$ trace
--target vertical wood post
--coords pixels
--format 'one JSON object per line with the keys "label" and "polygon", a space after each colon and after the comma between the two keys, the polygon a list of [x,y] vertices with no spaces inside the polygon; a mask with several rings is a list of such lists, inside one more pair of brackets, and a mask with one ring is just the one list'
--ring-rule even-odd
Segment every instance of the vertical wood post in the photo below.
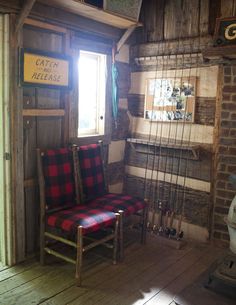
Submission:
{"label": "vertical wood post", "polygon": [[26,246],[25,241],[25,214],[24,191],[24,187],[23,183],[24,179],[23,160],[23,119],[22,115],[23,103],[23,95],[22,88],[19,87],[19,49],[22,45],[22,30],[16,33],[14,25],[16,19],[16,15],[11,15],[10,22],[10,49],[11,47],[10,56],[11,59],[10,64],[10,77],[11,81],[10,88],[10,92],[11,132],[11,142],[12,164],[12,201],[14,212],[13,211],[14,240],[14,250],[15,262],[19,262],[25,260],[25,250]]}

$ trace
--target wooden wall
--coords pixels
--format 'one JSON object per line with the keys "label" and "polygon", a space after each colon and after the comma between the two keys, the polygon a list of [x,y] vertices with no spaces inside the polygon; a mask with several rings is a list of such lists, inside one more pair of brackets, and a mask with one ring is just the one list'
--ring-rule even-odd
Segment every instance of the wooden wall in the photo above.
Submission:
{"label": "wooden wall", "polygon": [[[67,93],[57,89],[40,88],[32,87],[23,87],[23,127],[24,133],[23,137],[24,149],[23,153],[24,171],[24,184],[26,228],[26,253],[32,253],[37,247],[39,231],[39,202],[37,180],[36,155],[36,148],[44,149],[49,148],[59,147],[65,144],[68,140],[68,136],[66,133],[67,128],[65,125],[65,121],[68,114],[66,111]],[[26,25],[23,31],[23,47],[28,48],[59,53],[64,53],[66,45],[66,32],[63,28],[61,32],[53,32]],[[65,115],[61,116],[56,114],[59,109],[65,110]],[[55,110],[55,116],[50,115],[47,110]],[[38,109],[46,111],[38,116],[37,112]]]}
{"label": "wooden wall", "polygon": [[[150,170],[154,167],[153,178],[148,183],[149,194],[152,198],[154,191],[156,198],[160,196],[168,201],[168,194],[172,194],[176,187],[165,177],[169,175],[186,176],[186,180],[194,178],[196,183],[191,187],[185,186],[186,195],[185,202],[188,212],[185,210],[185,221],[206,227],[210,233],[214,216],[215,227],[214,237],[224,241],[228,239],[226,227],[223,223],[223,215],[227,209],[221,209],[229,195],[223,192],[222,186],[225,184],[221,180],[216,188],[217,203],[214,202],[214,184],[216,176],[222,177],[222,167],[217,169],[214,162],[217,157],[218,129],[221,123],[219,119],[219,109],[221,109],[221,98],[217,95],[221,86],[218,76],[218,71],[208,74],[215,66],[221,66],[220,61],[204,62],[201,53],[204,49],[212,45],[212,36],[214,32],[217,17],[228,17],[236,15],[236,0],[230,0],[166,0],[148,1],[144,0],[141,13],[141,19],[144,26],[138,30],[132,40],[130,59],[132,71],[131,76],[131,88],[128,98],[128,108],[132,116],[131,136],[144,138],[155,137],[175,137],[171,127],[167,124],[155,123],[151,124],[143,119],[143,112],[145,100],[145,83],[148,78],[158,78],[175,77],[181,69],[183,76],[190,70],[198,79],[196,99],[195,123],[191,127],[190,139],[194,142],[210,144],[211,149],[206,153],[200,153],[201,157],[197,160],[181,160],[181,167],[177,166],[180,161],[176,159],[177,153],[172,151],[168,156],[149,155],[150,150],[145,153],[142,146],[127,145],[126,190],[132,192],[139,190],[140,195],[144,195],[145,170]],[[203,181],[210,183],[210,187],[206,192]],[[233,71],[230,75],[231,85],[233,84]],[[213,217],[213,208],[214,203],[216,206]],[[160,176],[157,171],[166,173]],[[189,134],[188,128],[185,128],[185,132]],[[195,187],[200,187],[197,192]],[[229,176],[227,171],[225,178]],[[180,201],[179,206],[184,205]],[[161,150],[161,144],[158,151]],[[214,92],[210,89],[214,88]],[[230,116],[226,119],[230,120]]]}
{"label": "wooden wall", "polygon": [[[167,155],[161,155],[161,143],[156,150],[156,154],[150,156],[150,149],[146,148],[146,153],[143,145],[127,145],[126,156],[126,190],[132,192],[137,189],[144,195],[144,186],[146,177],[151,174],[148,184],[150,199],[156,191],[155,200],[168,201],[169,195],[169,205],[173,206],[174,200],[178,210],[184,204],[184,216],[187,223],[205,227],[210,233],[211,229],[213,198],[214,162],[215,151],[214,146],[214,135],[217,124],[216,117],[218,76],[218,68],[212,62],[206,67],[201,55],[202,50],[212,44],[212,35],[214,31],[216,17],[220,17],[226,5],[225,1],[192,0],[144,1],[143,2],[141,18],[145,26],[137,31],[131,47],[130,60],[132,69],[131,78],[131,87],[128,97],[128,108],[132,116],[131,136],[145,138],[167,138],[173,140],[181,134],[182,140],[198,143],[201,147],[199,160],[192,160],[181,151],[182,157],[178,157],[179,152],[174,149],[169,150]],[[196,76],[197,80],[195,118],[194,124],[190,126],[179,123],[163,123],[159,122],[150,123],[143,119],[143,112],[145,101],[145,86],[147,78],[161,78],[176,77],[181,75]],[[176,192],[176,188],[183,192],[187,193],[176,201],[171,194]],[[228,2],[228,12],[231,16],[234,12],[234,1]],[[184,177],[184,187],[179,181]],[[209,148],[205,149],[203,143],[207,144]]]}
{"label": "wooden wall", "polygon": [[[72,97],[65,92],[60,90],[33,88],[23,88],[23,98],[21,98],[21,90],[16,83],[11,86],[13,106],[16,112],[13,116],[14,141],[13,150],[17,156],[13,173],[16,193],[14,199],[17,227],[22,228],[16,233],[18,241],[19,260],[24,258],[25,253],[33,252],[37,249],[38,225],[38,190],[36,176],[35,147],[45,148],[60,146],[68,142],[69,134],[68,106]],[[144,26],[137,31],[131,42],[135,44],[158,43],[156,42],[175,40],[184,42],[187,38],[197,37],[197,42],[199,35],[203,37],[213,34],[216,16],[232,16],[236,11],[236,0],[144,0],[141,15]],[[60,26],[57,30],[43,29],[45,26],[25,26],[22,35],[18,35],[19,41],[12,41],[12,55],[17,63],[17,46],[34,48],[46,51],[54,51],[60,53],[68,53],[70,45],[69,36],[74,31],[81,31],[85,33],[92,33],[116,42],[122,33],[118,30],[63,11],[36,3],[30,15],[42,21],[49,20],[53,25]],[[137,120],[143,110],[143,92],[136,88],[143,88],[143,75],[132,73],[130,78],[128,60],[120,64],[120,69],[124,71],[125,76],[121,82],[121,94],[120,104],[122,104],[119,120],[120,126],[124,127],[121,132],[113,127],[113,142],[110,147],[111,151],[116,149],[119,144],[122,152],[118,158],[110,156],[110,173],[118,169],[119,173],[112,183],[121,182],[124,171],[123,157],[124,153],[124,142],[130,131],[128,125],[132,122],[133,132],[137,125]],[[204,126],[207,131],[207,137],[212,135],[214,118],[208,109],[214,109],[215,96],[198,95],[197,107],[198,107],[197,125]],[[21,2],[11,0],[7,5],[5,1],[0,1],[1,10],[7,8],[5,11],[18,12]],[[37,109],[54,109],[54,115],[37,115]],[[17,190],[23,185],[21,168],[23,168],[24,176],[24,199],[20,199],[21,193],[17,198]],[[125,85],[131,80],[131,96],[136,98],[132,105],[127,101],[129,86]],[[136,161],[132,152],[130,150],[128,162],[133,166]],[[16,66],[11,67],[15,81],[18,71]],[[210,180],[210,168],[204,179]],[[132,108],[132,117],[127,112],[127,107]],[[58,114],[57,110],[66,110],[62,114]],[[145,124],[142,120],[141,128],[145,128]],[[18,148],[23,146],[23,154]],[[198,126],[195,130],[198,137]],[[132,185],[128,181],[127,179],[127,185]],[[210,119],[210,125],[206,124]],[[14,24],[14,17],[11,23]],[[138,162],[142,162],[141,158]]]}
{"label": "wooden wall", "polygon": [[[76,122],[76,110],[72,113],[76,100],[77,93],[76,79],[74,79],[74,86],[72,91],[65,90],[23,86],[23,98],[19,102],[22,108],[19,118],[22,123],[22,144],[20,138],[18,141],[19,147],[23,147],[23,153],[21,163],[23,169],[24,189],[24,197],[20,204],[22,217],[20,238],[18,237],[18,244],[23,246],[19,260],[23,259],[25,255],[32,253],[38,250],[39,226],[39,200],[37,179],[36,156],[36,148],[46,149],[51,148],[60,147],[68,144],[70,139],[77,137]],[[68,29],[68,25],[63,25],[44,23],[40,21],[28,19],[23,29],[21,47],[70,55],[77,63],[78,49],[78,45],[84,42],[85,37],[95,37],[93,33],[86,33],[78,26],[73,25],[73,29]],[[98,36],[102,42],[101,46],[110,44],[110,50],[112,45],[112,37],[109,30],[107,36]],[[116,138],[124,137],[121,132]],[[18,212],[15,219],[20,217]],[[117,179],[121,181],[120,174]],[[73,68],[76,69],[76,63]],[[106,33],[106,25],[104,30]],[[99,49],[99,42],[97,46]]]}
{"label": "wooden wall", "polygon": [[214,33],[216,18],[223,16],[234,16],[236,12],[235,0],[160,0],[143,0],[143,3],[141,13],[141,20],[145,26],[140,31],[138,36],[136,38],[138,43],[155,42],[165,40],[202,36]]}

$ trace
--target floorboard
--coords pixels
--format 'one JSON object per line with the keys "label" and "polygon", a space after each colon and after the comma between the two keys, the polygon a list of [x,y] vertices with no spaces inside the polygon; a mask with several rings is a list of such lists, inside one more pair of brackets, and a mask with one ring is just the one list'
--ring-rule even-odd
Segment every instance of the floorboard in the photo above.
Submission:
{"label": "floorboard", "polygon": [[[179,250],[170,248],[165,245],[159,244],[155,238],[148,238],[147,244],[131,243],[125,250],[125,257],[124,261],[113,266],[110,260],[99,258],[95,256],[93,251],[89,252],[86,257],[83,268],[83,278],[82,287],[76,287],[74,277],[75,270],[73,265],[62,262],[57,259],[51,259],[47,265],[42,266],[35,260],[30,260],[17,266],[0,270],[0,305],[28,305],[32,304],[55,305],[160,305],[174,305],[181,300],[181,305],[209,304],[204,302],[204,293],[200,294],[201,286],[194,284],[206,271],[215,260],[223,254],[222,250],[209,245],[187,243],[185,247]],[[191,296],[188,292],[187,287],[195,287],[198,300],[197,304],[195,299],[191,301]],[[188,298],[184,304],[183,296]],[[206,295],[207,301],[210,295]]]}

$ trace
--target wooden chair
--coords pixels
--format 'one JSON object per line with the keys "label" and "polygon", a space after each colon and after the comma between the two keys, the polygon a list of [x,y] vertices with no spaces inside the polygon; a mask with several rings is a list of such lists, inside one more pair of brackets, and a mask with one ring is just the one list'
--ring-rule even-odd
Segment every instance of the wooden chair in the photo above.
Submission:
{"label": "wooden chair", "polygon": [[80,185],[82,186],[82,190],[84,197],[83,199],[86,205],[98,208],[101,207],[108,211],[117,212],[121,214],[120,227],[121,229],[119,237],[120,241],[120,258],[123,259],[123,218],[132,215],[137,215],[141,217],[141,242],[146,243],[146,235],[147,219],[148,207],[147,200],[143,200],[126,194],[119,194],[109,193],[106,185],[102,154],[102,148],[101,144],[92,144],[78,147],[78,159],[75,159],[75,168],[79,168]]}
{"label": "wooden chair", "polygon": [[[38,175],[39,179],[40,195],[40,262],[44,264],[46,252],[76,265],[76,275],[77,286],[81,285],[81,270],[83,253],[94,247],[102,244],[113,249],[113,262],[115,265],[117,258],[117,245],[119,226],[119,214],[100,208],[80,204],[79,199],[78,187],[73,166],[73,154],[77,154],[76,148],[70,149],[64,148],[43,151],[37,150]],[[55,249],[55,242],[64,244],[76,248],[76,260]],[[94,232],[100,232],[109,228],[108,232],[104,237],[104,234],[100,235],[99,239],[93,239]],[[47,243],[46,240],[50,241],[54,241],[54,245]]]}

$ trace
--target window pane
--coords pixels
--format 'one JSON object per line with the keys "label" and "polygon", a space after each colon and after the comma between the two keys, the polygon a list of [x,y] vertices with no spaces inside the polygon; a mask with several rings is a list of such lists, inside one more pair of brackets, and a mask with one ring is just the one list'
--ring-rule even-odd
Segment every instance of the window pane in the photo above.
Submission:
{"label": "window pane", "polygon": [[96,57],[83,55],[81,51],[79,62],[79,127],[80,131],[92,130],[96,131],[96,127],[97,123],[96,121],[97,117],[97,97],[98,85],[97,81],[98,69],[98,62]]}
{"label": "window pane", "polygon": [[106,56],[102,54],[88,52],[84,51],[80,51],[80,56],[78,64],[79,78],[79,104],[78,111],[79,109],[78,120],[79,120],[78,127],[78,136],[104,134],[104,119],[103,121],[105,110],[105,85],[106,79],[105,75],[106,71]]}

